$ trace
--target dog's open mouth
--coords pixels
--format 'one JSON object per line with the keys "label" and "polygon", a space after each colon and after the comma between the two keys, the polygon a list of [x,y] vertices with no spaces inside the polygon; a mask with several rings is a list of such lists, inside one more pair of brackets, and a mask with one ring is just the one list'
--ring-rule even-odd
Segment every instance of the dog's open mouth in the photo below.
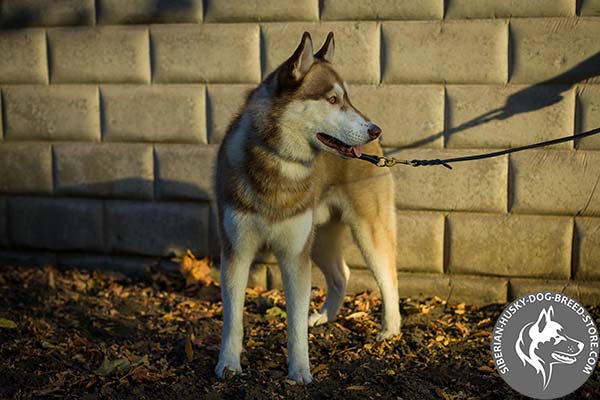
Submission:
{"label": "dog's open mouth", "polygon": [[565,354],[566,353],[558,352],[554,352],[551,354],[554,359],[562,363],[568,364],[572,364],[576,362],[576,359]]}
{"label": "dog's open mouth", "polygon": [[347,157],[352,158],[357,158],[363,155],[359,146],[352,146],[348,145],[333,137],[323,133],[317,133],[317,137],[322,143],[331,148],[337,151],[341,154]]}

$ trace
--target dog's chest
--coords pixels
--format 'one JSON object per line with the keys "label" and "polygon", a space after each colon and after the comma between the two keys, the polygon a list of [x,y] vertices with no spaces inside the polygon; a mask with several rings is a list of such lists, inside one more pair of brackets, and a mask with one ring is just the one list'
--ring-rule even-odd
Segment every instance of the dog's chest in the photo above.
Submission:
{"label": "dog's chest", "polygon": [[277,252],[283,252],[287,254],[299,254],[303,249],[312,232],[313,226],[313,210],[309,209],[304,212],[289,218],[274,222],[259,214],[240,211],[230,207],[226,207],[223,214],[225,232],[234,247],[251,245],[251,247],[266,247]]}

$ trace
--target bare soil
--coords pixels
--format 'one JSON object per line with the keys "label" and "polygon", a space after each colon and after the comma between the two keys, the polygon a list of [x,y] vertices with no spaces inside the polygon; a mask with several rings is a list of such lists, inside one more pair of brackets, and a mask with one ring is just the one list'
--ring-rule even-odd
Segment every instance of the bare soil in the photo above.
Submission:
{"label": "bare soil", "polygon": [[[367,293],[347,297],[337,322],[310,329],[310,357],[315,382],[305,388],[286,381],[286,325],[284,296],[278,291],[248,290],[245,312],[245,349],[242,356],[243,374],[224,381],[215,378],[213,370],[218,354],[222,320],[219,288],[213,285],[191,284],[176,273],[153,272],[145,278],[133,279],[111,272],[3,267],[0,271],[0,399],[49,398],[86,399],[270,399],[284,398],[305,399],[516,399],[524,398],[509,388],[494,369],[489,348],[491,329],[503,306],[449,305],[442,299],[435,298],[425,301],[401,300],[404,320],[402,337],[377,343],[381,302],[377,296]],[[597,370],[584,386],[567,398],[572,399],[600,399],[600,374]],[[321,306],[324,293],[315,289],[312,294],[312,307]],[[588,307],[591,314],[599,323],[600,307]]]}

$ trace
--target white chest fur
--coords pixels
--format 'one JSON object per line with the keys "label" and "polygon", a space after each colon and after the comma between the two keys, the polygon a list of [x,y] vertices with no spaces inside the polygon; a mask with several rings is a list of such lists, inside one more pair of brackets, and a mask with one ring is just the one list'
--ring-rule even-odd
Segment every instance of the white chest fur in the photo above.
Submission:
{"label": "white chest fur", "polygon": [[224,231],[232,245],[235,249],[248,248],[258,248],[266,246],[277,253],[293,256],[299,254],[303,249],[313,229],[313,210],[309,209],[303,213],[279,222],[274,223],[267,220],[260,215],[241,212],[230,207],[225,207],[223,214]]}

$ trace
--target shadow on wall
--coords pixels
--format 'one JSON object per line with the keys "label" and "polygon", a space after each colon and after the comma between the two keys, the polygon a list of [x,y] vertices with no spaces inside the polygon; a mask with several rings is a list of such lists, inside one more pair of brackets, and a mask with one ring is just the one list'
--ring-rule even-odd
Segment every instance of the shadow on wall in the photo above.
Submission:
{"label": "shadow on wall", "polygon": [[[52,25],[57,24],[63,26],[94,25],[95,21],[101,22],[106,12],[101,8],[101,2],[95,1],[96,15],[94,15],[94,8],[88,9],[83,4],[80,10],[72,10],[72,4],[68,3],[62,6],[58,4],[52,4],[46,7],[33,8],[29,2],[24,5],[20,5],[16,2],[4,2],[0,0],[0,29],[13,29]],[[193,0],[154,0],[153,4],[148,4],[145,9],[137,14],[133,13],[125,17],[128,23],[148,23],[160,21],[162,17],[174,14],[182,15],[188,12],[196,12],[196,5]],[[53,19],[46,14],[55,12],[57,21],[48,23]],[[135,4],[125,8],[140,10],[139,4]]]}
{"label": "shadow on wall", "polygon": [[402,149],[415,148],[432,142],[444,136],[448,137],[471,128],[482,125],[494,120],[504,120],[516,115],[539,110],[557,103],[563,99],[563,93],[569,90],[576,84],[600,75],[600,51],[567,71],[550,79],[526,88],[510,95],[503,106],[489,111],[458,126],[450,128],[408,145],[398,147],[385,151],[388,153]]}
{"label": "shadow on wall", "polygon": [[131,256],[146,256],[167,259],[184,254],[188,248],[196,255],[215,257],[218,253],[218,242],[215,227],[215,215],[210,204],[211,194],[196,185],[185,182],[162,179],[156,182],[141,178],[128,178],[98,183],[84,183],[56,188],[56,197],[39,197],[19,196],[9,197],[9,211],[11,226],[12,250],[37,250],[67,252],[85,252]]}
{"label": "shadow on wall", "polygon": [[[29,4],[24,6],[14,5],[14,2],[8,3],[0,1],[0,29],[16,29],[48,25],[44,8],[35,9]],[[70,16],[69,18],[61,17],[60,25],[69,26],[83,25],[92,24],[95,20],[95,16],[88,10],[82,9],[75,12],[71,11],[65,14]]]}

